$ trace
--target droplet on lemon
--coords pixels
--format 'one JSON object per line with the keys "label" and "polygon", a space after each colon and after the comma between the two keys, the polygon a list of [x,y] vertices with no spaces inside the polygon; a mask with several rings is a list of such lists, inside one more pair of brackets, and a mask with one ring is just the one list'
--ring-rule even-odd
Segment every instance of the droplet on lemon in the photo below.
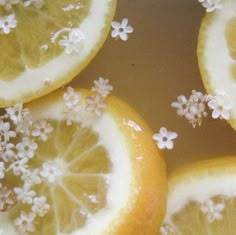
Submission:
{"label": "droplet on lemon", "polygon": [[224,96],[225,102],[229,103],[233,107],[230,113],[230,117],[229,122],[234,129],[236,129],[236,45],[235,41],[236,37],[235,29],[236,23],[236,2],[233,0],[224,0],[222,9],[213,13],[207,14],[204,18],[201,25],[198,40],[198,46],[197,51],[199,67],[204,85],[209,94],[214,95],[219,91],[223,91],[225,95]]}
{"label": "droplet on lemon", "polygon": [[33,4],[27,6],[20,1],[17,4],[9,3],[12,7],[10,11],[5,10],[4,6],[0,6],[0,16],[7,17],[10,13],[15,15],[16,27],[10,28],[10,33],[6,34],[1,31],[0,35],[0,107],[4,107],[12,105],[16,103],[25,103],[43,95],[47,94],[72,80],[91,60],[96,54],[103,44],[108,34],[116,6],[116,0],[84,0],[80,1],[72,0],[60,0],[54,1],[48,0],[44,0],[42,6],[37,7]]}
{"label": "droplet on lemon", "polygon": [[[36,231],[32,234],[39,235],[45,234],[56,235],[62,234],[85,235],[106,235],[127,235],[134,234],[147,235],[156,234],[164,216],[166,199],[166,183],[165,163],[152,138],[152,132],[144,121],[135,111],[122,101],[112,96],[107,99],[107,106],[103,114],[99,116],[87,111],[81,111],[79,121],[67,126],[65,118],[65,106],[63,98],[64,90],[60,90],[26,105],[31,111],[33,120],[47,119],[54,129],[47,141],[39,144],[36,155],[31,161],[31,166],[39,168],[46,163],[51,164],[58,177],[46,180],[34,188],[37,194],[47,196],[50,207],[49,211],[43,218],[37,217],[36,222]],[[0,225],[3,230],[4,234],[17,234],[14,229],[13,222],[19,215],[21,211],[31,211],[26,205],[19,202],[1,216]],[[10,180],[5,182],[8,187],[13,188],[16,182]],[[89,94],[87,90],[79,90],[85,96]]]}
{"label": "droplet on lemon", "polygon": [[182,167],[171,174],[168,181],[168,197],[167,210],[163,224],[160,230],[160,235],[168,234],[175,235],[201,235],[199,234],[229,235],[234,234],[236,228],[235,225],[234,220],[236,213],[235,209],[236,201],[236,157],[223,157],[214,159],[202,161]]}

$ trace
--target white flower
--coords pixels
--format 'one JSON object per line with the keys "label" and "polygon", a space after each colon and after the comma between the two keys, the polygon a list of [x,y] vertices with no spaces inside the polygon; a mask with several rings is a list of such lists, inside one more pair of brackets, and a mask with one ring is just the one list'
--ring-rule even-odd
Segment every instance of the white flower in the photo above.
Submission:
{"label": "white flower", "polygon": [[11,29],[15,28],[17,24],[17,22],[15,18],[15,15],[14,14],[10,14],[10,15],[2,17],[0,17],[0,29],[2,29],[2,32],[5,34],[9,34],[11,31]]}
{"label": "white flower", "polygon": [[5,9],[6,10],[8,11],[12,9],[12,5],[17,4],[21,1],[19,0],[0,0],[0,5],[2,5]]}
{"label": "white flower", "polygon": [[49,183],[54,183],[57,179],[58,177],[62,175],[63,172],[62,171],[58,166],[56,166],[54,162],[44,162],[42,166],[42,171],[41,169],[40,175],[46,179]]}
{"label": "white flower", "polygon": [[2,135],[4,139],[4,141],[8,142],[10,138],[15,137],[16,137],[16,132],[11,130],[10,129],[10,123],[8,122],[3,122],[1,119],[0,124],[0,135]]}
{"label": "white flower", "polygon": [[172,107],[177,109],[177,113],[179,116],[183,116],[186,115],[187,111],[188,113],[188,100],[185,96],[181,95],[177,97],[177,101],[171,103],[171,105]]}
{"label": "white flower", "polygon": [[230,117],[230,112],[232,108],[232,105],[226,102],[223,95],[217,94],[219,95],[214,96],[208,103],[209,108],[213,110],[212,115],[212,116],[214,119],[221,118],[219,119],[224,119],[228,120]]}
{"label": "white flower", "polygon": [[81,49],[81,41],[85,39],[85,36],[83,32],[82,32],[78,29],[72,29],[69,33],[69,35],[67,36],[63,36],[63,39],[59,41],[59,45],[65,48],[65,53],[68,54],[72,54],[70,53],[75,52],[79,53]]}
{"label": "white flower", "polygon": [[16,228],[20,235],[27,235],[29,231],[30,232],[34,232],[35,230],[34,220],[36,216],[35,213],[31,212],[32,213],[26,214],[26,213],[22,211],[19,217],[14,220],[14,224]]}
{"label": "white flower", "polygon": [[128,35],[126,34],[134,32],[133,31],[133,26],[132,28],[129,24],[128,26],[128,20],[127,18],[123,18],[121,23],[114,21],[111,23],[111,25],[113,29],[112,33],[111,34],[112,37],[115,38],[119,38],[124,41],[126,41],[128,39]]}
{"label": "white flower", "polygon": [[0,158],[5,162],[10,162],[16,160],[16,155],[14,151],[13,152],[13,148],[16,146],[14,144],[10,143],[1,142],[0,147]]}
{"label": "white flower", "polygon": [[1,212],[6,211],[9,207],[13,206],[16,202],[16,200],[14,192],[6,187],[2,187],[2,184],[0,184],[0,210]]}
{"label": "white flower", "polygon": [[17,123],[16,127],[16,131],[17,133],[21,133],[25,136],[30,136],[32,126],[33,122],[30,118],[29,116],[26,116],[21,122]]}
{"label": "white flower", "polygon": [[172,149],[173,147],[173,139],[177,138],[177,134],[174,132],[166,131],[168,130],[164,127],[160,128],[160,129],[159,133],[153,135],[153,139],[157,142],[157,145],[159,149]]}
{"label": "white flower", "polygon": [[160,234],[163,235],[175,235],[176,234],[174,229],[171,225],[167,224],[165,224],[161,226],[160,229]]}
{"label": "white flower", "polygon": [[16,104],[16,105],[12,107],[6,108],[6,111],[10,118],[13,122],[13,123],[17,125],[18,123],[22,122],[25,117],[30,113],[29,110],[30,109],[23,109],[23,105],[21,104]]}
{"label": "white flower", "polygon": [[67,91],[63,96],[65,103],[68,108],[72,108],[76,106],[80,101],[81,97],[81,93],[77,92],[75,92],[75,91],[72,87],[68,87],[67,90]]}
{"label": "white flower", "polygon": [[42,8],[44,4],[44,0],[25,0],[24,2],[24,6],[27,6],[25,7],[32,5],[37,8]]}
{"label": "white flower", "polygon": [[53,127],[45,120],[40,120],[36,122],[33,125],[32,136],[37,137],[39,137],[41,140],[46,141],[48,139],[48,135],[53,131]]}
{"label": "white flower", "polygon": [[28,158],[25,157],[25,158],[18,160],[12,163],[9,167],[9,169],[11,169],[12,170],[14,175],[17,176],[21,175],[21,174],[25,173],[28,167],[27,162],[28,162]]}
{"label": "white flower", "polygon": [[110,93],[113,89],[113,87],[109,84],[109,80],[108,79],[104,79],[101,77],[99,77],[97,81],[96,79],[94,82],[95,86],[92,89],[92,91],[94,91],[98,94],[103,98],[104,98],[110,94]]}
{"label": "white flower", "polygon": [[36,197],[34,198],[32,208],[32,212],[36,213],[37,214],[41,217],[43,217],[48,211],[50,207],[48,203],[47,205],[47,198],[44,196],[40,196],[42,197]]}
{"label": "white flower", "polygon": [[29,139],[28,137],[24,137],[22,140],[22,142],[17,143],[16,148],[18,151],[18,153],[17,153],[20,159],[25,158],[33,158],[35,154],[35,152],[38,147],[37,143],[33,142],[35,141]]}
{"label": "white flower", "polygon": [[222,220],[223,217],[221,213],[224,209],[225,208],[225,204],[223,203],[217,203],[219,204],[214,203],[211,199],[208,199],[204,201],[200,208],[200,209],[206,216],[209,223],[211,223],[216,220]]}
{"label": "white flower", "polygon": [[3,179],[5,176],[5,166],[4,162],[0,162],[0,179]]}
{"label": "white flower", "polygon": [[208,12],[212,12],[216,10],[222,9],[223,5],[221,0],[199,0],[199,1],[206,10]]}
{"label": "white flower", "polygon": [[97,116],[100,116],[101,115],[103,111],[106,106],[106,104],[107,103],[103,102],[103,98],[99,95],[97,93],[97,95],[89,97],[86,97],[87,104],[86,109],[86,110],[90,112],[94,112]]}
{"label": "white flower", "polygon": [[35,170],[26,170],[26,171],[22,173],[21,180],[25,182],[24,183],[27,187],[31,187],[36,184],[40,184],[42,181],[40,176],[39,175],[39,170],[37,169],[33,169]]}
{"label": "white flower", "polygon": [[27,186],[29,185],[23,185],[23,187],[16,187],[13,189],[16,195],[18,201],[22,201],[20,202],[27,204],[32,204],[33,200],[33,198],[34,198],[36,194],[34,190],[29,190],[31,189]]}

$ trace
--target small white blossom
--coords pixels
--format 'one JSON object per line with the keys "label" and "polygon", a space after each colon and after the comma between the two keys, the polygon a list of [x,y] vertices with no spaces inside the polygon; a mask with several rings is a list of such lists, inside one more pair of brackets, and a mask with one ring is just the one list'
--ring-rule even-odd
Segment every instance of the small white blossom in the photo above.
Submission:
{"label": "small white blossom", "polygon": [[11,143],[7,143],[3,142],[0,145],[0,158],[5,162],[10,162],[16,160],[16,155],[13,149],[14,149],[15,145]]}
{"label": "small white blossom", "polygon": [[42,166],[42,171],[41,169],[40,175],[46,179],[49,183],[54,183],[57,179],[58,177],[62,175],[62,173],[63,173],[61,169],[54,164],[56,163],[50,162],[44,162]]}
{"label": "small white blossom", "polygon": [[0,210],[1,212],[5,211],[16,203],[16,200],[14,192],[6,187],[3,187],[1,183],[0,185]]}
{"label": "small white blossom", "polygon": [[12,5],[18,4],[20,1],[21,0],[0,0],[0,5],[4,7],[6,11],[7,10],[8,11],[12,9]]}
{"label": "small white blossom", "polygon": [[223,203],[217,203],[219,204],[214,203],[211,199],[206,199],[201,206],[200,210],[205,214],[209,223],[211,223],[216,220],[221,220],[223,219],[222,212],[225,208],[225,204]]}
{"label": "small white blossom", "polygon": [[111,25],[113,29],[111,33],[111,36],[114,38],[119,38],[124,41],[126,41],[128,38],[128,33],[132,33],[134,31],[132,26],[128,25],[128,20],[129,19],[125,18],[123,19],[122,19],[121,23],[114,21],[111,23]]}
{"label": "small white blossom", "polygon": [[9,34],[11,31],[11,29],[15,28],[17,24],[17,22],[15,18],[15,14],[10,14],[10,15],[2,17],[0,17],[0,28],[4,34]]}
{"label": "small white blossom", "polygon": [[223,95],[219,94],[215,95],[217,96],[212,97],[212,98],[208,103],[209,108],[213,110],[212,113],[212,118],[217,119],[217,118],[224,119],[228,120],[230,117],[230,112],[232,108],[232,105],[226,102]]}
{"label": "small white blossom", "polygon": [[109,80],[108,79],[104,79],[101,77],[98,78],[98,79],[94,81],[95,86],[92,89],[92,91],[94,91],[98,94],[103,98],[107,97],[113,89],[113,87],[109,84]]}
{"label": "small white blossom", "polygon": [[160,129],[159,133],[153,135],[153,139],[158,143],[156,143],[159,149],[172,149],[174,145],[173,146],[173,141],[176,137],[177,139],[177,133],[169,131],[164,127],[160,128]]}
{"label": "small white blossom", "polygon": [[29,159],[25,157],[25,158],[18,160],[12,163],[9,167],[10,170],[12,170],[14,175],[17,176],[21,175],[21,174],[25,173],[28,167],[28,165],[27,164]]}
{"label": "small white blossom", "polygon": [[33,158],[35,154],[36,150],[38,147],[37,143],[33,142],[35,141],[29,139],[28,137],[24,137],[22,140],[22,142],[19,142],[16,146],[17,151],[18,149],[18,153],[17,153],[20,159],[25,158]]}
{"label": "small white blossom", "polygon": [[18,123],[17,122],[16,128],[16,132],[19,133],[23,134],[25,136],[30,136],[32,126],[33,122],[30,118],[28,114],[26,117],[24,117],[22,121]]}
{"label": "small white blossom", "polygon": [[22,211],[19,217],[14,220],[14,224],[17,230],[20,235],[27,235],[29,231],[30,232],[34,232],[35,230],[34,220],[36,216],[35,213],[31,212],[32,213],[26,214],[26,213]]}
{"label": "small white blossom", "polygon": [[85,38],[85,36],[83,32],[82,32],[78,29],[73,29],[69,32],[68,36],[63,36],[63,39],[59,41],[59,45],[65,48],[65,53],[67,54],[71,54],[73,52],[79,53],[81,49],[81,40],[82,42]]}
{"label": "small white blossom", "polygon": [[30,109],[24,109],[22,104],[16,104],[16,105],[12,107],[6,108],[6,111],[10,118],[13,122],[13,123],[17,125],[18,123],[22,122],[25,117],[30,113],[29,110]]}
{"label": "small white blossom", "polygon": [[24,183],[27,187],[31,187],[36,184],[40,184],[42,182],[41,178],[39,174],[40,173],[38,169],[31,170],[27,169],[26,171],[22,173],[21,180],[25,182]]}
{"label": "small white blossom", "polygon": [[216,10],[222,9],[223,6],[222,1],[223,0],[199,0],[199,1],[202,5],[205,9],[206,7],[206,12],[212,12]]}
{"label": "small white blossom", "polygon": [[30,188],[26,185],[22,186],[24,187],[16,187],[15,186],[14,191],[16,195],[17,200],[22,202],[23,203],[28,204],[32,204],[33,200],[33,198],[34,198],[36,194],[34,190],[30,190]]}
{"label": "small white blossom", "polygon": [[32,136],[37,137],[39,137],[42,141],[46,141],[48,139],[48,135],[53,131],[53,127],[45,120],[40,120],[36,122],[33,125]]}
{"label": "small white blossom", "polygon": [[95,96],[87,97],[86,98],[87,103],[86,110],[90,112],[94,112],[97,116],[100,116],[101,115],[103,111],[106,106],[106,104],[103,100],[103,99],[100,95],[96,94]]}
{"label": "small white blossom", "polygon": [[175,235],[176,234],[174,229],[171,225],[167,224],[165,224],[161,226],[160,229],[160,234],[163,235]]}
{"label": "small white blossom", "polygon": [[0,135],[3,136],[4,141],[8,142],[10,138],[15,137],[16,137],[16,132],[11,130],[10,129],[10,123],[8,122],[3,122],[1,119],[0,124]]}
{"label": "small white blossom", "polygon": [[24,0],[24,6],[27,7],[31,5],[37,8],[42,8],[45,3],[44,4],[44,0]]}
{"label": "small white blossom", "polygon": [[63,96],[65,103],[68,108],[72,108],[76,106],[77,106],[80,101],[82,95],[81,94],[81,93],[75,91],[72,87],[68,87],[67,90],[67,91]]}
{"label": "small white blossom", "polygon": [[5,166],[4,162],[0,162],[0,179],[3,179],[5,176]]}
{"label": "small white blossom", "polygon": [[44,196],[40,196],[42,197],[36,197],[34,198],[32,208],[32,212],[33,212],[40,216],[41,217],[43,217],[48,211],[50,207],[48,203],[47,205],[47,198]]}

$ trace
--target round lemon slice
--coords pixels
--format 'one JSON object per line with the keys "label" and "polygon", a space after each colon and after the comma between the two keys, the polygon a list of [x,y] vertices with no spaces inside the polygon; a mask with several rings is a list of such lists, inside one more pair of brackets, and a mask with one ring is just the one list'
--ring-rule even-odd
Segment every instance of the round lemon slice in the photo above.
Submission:
{"label": "round lemon slice", "polygon": [[0,57],[0,107],[6,107],[18,103],[24,103],[51,92],[72,80],[91,60],[96,54],[103,44],[108,34],[116,6],[116,0],[59,0],[55,1],[47,0],[21,1],[4,1],[0,5],[0,48],[1,52]]}
{"label": "round lemon slice", "polygon": [[164,235],[164,234],[193,235],[206,235],[210,234],[219,235],[229,235],[234,234],[236,228],[235,225],[234,220],[236,213],[235,209],[236,201],[236,157],[225,157],[216,159],[202,161],[191,165],[185,166],[179,169],[170,176],[168,183],[168,199],[167,212],[159,234]]}
{"label": "round lemon slice", "polygon": [[[13,165],[13,172],[7,173],[4,179],[4,185],[13,190],[17,199],[17,203],[1,214],[0,227],[4,234],[16,235],[26,228],[29,234],[39,235],[43,234],[58,235],[66,234],[73,235],[105,235],[156,234],[164,216],[167,184],[164,161],[154,143],[152,139],[152,132],[139,115],[131,108],[119,99],[112,96],[107,99],[107,105],[103,113],[98,116],[93,112],[83,108],[83,104],[90,93],[85,90],[77,90],[73,97],[80,99],[82,106],[76,110],[80,113],[73,122],[67,120],[72,113],[68,113],[63,97],[73,105],[73,100],[70,95],[74,91],[70,88],[68,93],[64,90],[58,91],[32,102],[27,105],[31,112],[31,121],[37,124],[37,130],[30,132],[30,138],[34,140],[40,136],[43,141],[37,141],[37,150],[34,144],[30,144],[22,150],[21,146],[25,139],[16,145],[18,151],[18,158],[23,159],[22,155],[30,149],[35,149],[35,156],[30,159],[28,164],[31,171],[30,180],[36,183],[30,189],[24,188],[28,179],[24,169],[19,174],[24,182],[18,181],[13,173],[17,173],[18,166]],[[15,122],[15,115],[20,115],[9,108],[8,113]],[[33,175],[39,176],[42,181],[37,184],[36,179]],[[43,121],[38,125],[39,120],[47,120],[47,126]],[[22,190],[27,192],[22,199]],[[32,171],[36,169],[39,173]]]}
{"label": "round lemon slice", "polygon": [[236,2],[233,0],[224,0],[222,9],[215,12],[207,14],[204,18],[202,22],[199,34],[197,51],[199,66],[203,82],[208,94],[215,95],[219,92],[224,95],[224,101],[233,107],[230,112],[230,117],[229,121],[233,128],[236,129],[236,42],[236,35],[235,31],[236,21]]}

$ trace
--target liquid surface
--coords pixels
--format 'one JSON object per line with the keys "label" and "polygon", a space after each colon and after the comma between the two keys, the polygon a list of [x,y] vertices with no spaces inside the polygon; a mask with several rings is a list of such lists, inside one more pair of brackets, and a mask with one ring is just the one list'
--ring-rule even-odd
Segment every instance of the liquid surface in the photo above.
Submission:
{"label": "liquid surface", "polygon": [[114,20],[119,22],[126,17],[129,19],[129,24],[134,27],[134,32],[130,35],[128,41],[115,40],[109,36],[103,48],[92,62],[71,84],[90,88],[96,78],[100,76],[109,79],[114,88],[113,94],[117,95],[132,105],[144,118],[155,132],[159,132],[159,129],[164,126],[169,130],[177,132],[178,136],[174,143],[174,148],[171,150],[165,150],[164,153],[169,173],[181,165],[203,159],[207,159],[225,155],[236,155],[236,133],[226,121],[222,120],[214,120],[209,116],[204,119],[201,126],[194,128],[183,118],[176,114],[176,110],[171,107],[171,103],[176,100],[177,96],[182,95],[189,96],[192,90],[196,90],[205,93],[198,68],[196,52],[198,33],[201,21],[206,11],[197,0],[180,0],[176,1],[170,0],[119,0],[117,12]]}

